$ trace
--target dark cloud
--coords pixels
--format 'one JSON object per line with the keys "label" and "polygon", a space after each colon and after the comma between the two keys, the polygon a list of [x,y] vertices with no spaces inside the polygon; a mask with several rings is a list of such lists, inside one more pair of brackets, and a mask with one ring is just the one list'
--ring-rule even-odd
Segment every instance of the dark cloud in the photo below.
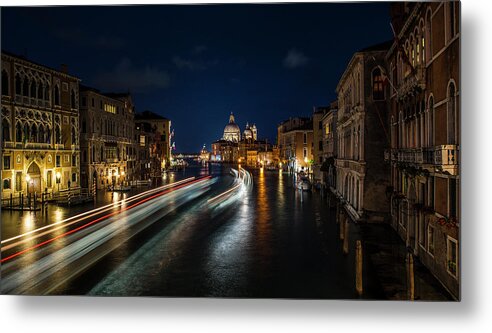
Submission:
{"label": "dark cloud", "polygon": [[176,67],[180,69],[197,70],[202,70],[206,69],[206,68],[205,64],[200,61],[190,60],[192,59],[186,59],[179,56],[175,56],[172,60]]}
{"label": "dark cloud", "polygon": [[283,61],[284,66],[291,69],[301,67],[307,65],[309,61],[309,58],[303,53],[295,49],[290,49],[292,50],[289,50],[286,56]]}
{"label": "dark cloud", "polygon": [[122,58],[113,69],[107,72],[104,72],[95,77],[94,81],[96,85],[104,90],[124,91],[128,90],[139,93],[144,92],[148,92],[160,89],[167,88],[170,80],[167,72],[156,67],[148,65],[140,68],[133,65],[129,58]]}

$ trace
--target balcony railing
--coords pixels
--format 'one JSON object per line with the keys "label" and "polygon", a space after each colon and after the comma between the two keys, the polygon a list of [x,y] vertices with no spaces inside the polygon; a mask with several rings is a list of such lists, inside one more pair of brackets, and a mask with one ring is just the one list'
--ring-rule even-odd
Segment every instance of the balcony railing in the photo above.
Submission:
{"label": "balcony railing", "polygon": [[425,66],[419,65],[415,68],[414,73],[409,74],[407,77],[403,78],[402,82],[398,85],[396,89],[398,98],[401,99],[405,98],[408,95],[413,95],[419,91],[425,90],[426,80],[426,71]]}
{"label": "balcony railing", "polygon": [[458,145],[439,145],[439,146],[423,148],[415,148],[393,149],[385,152],[385,160],[389,160],[397,162],[406,163],[419,166],[424,168],[428,167],[436,168],[454,175],[456,175],[458,171],[459,161],[458,157],[459,147]]}

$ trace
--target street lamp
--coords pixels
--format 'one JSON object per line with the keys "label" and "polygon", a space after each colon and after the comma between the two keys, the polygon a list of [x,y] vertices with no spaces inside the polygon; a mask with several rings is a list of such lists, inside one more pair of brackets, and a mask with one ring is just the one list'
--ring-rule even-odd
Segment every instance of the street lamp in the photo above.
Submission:
{"label": "street lamp", "polygon": [[56,182],[58,185],[58,192],[60,192],[60,184],[61,176],[60,172],[57,172],[56,175]]}

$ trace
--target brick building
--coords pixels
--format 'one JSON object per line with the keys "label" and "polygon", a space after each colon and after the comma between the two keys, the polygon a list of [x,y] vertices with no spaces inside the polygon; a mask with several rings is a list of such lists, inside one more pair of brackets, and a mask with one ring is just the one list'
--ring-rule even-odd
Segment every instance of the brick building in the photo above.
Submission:
{"label": "brick building", "polygon": [[394,3],[391,7],[392,24],[397,37],[387,55],[389,81],[392,85],[390,99],[391,150],[385,155],[391,166],[391,207],[392,225],[409,247],[455,297],[459,298],[459,182],[459,153],[460,131],[459,127],[460,103],[460,43],[459,2]]}

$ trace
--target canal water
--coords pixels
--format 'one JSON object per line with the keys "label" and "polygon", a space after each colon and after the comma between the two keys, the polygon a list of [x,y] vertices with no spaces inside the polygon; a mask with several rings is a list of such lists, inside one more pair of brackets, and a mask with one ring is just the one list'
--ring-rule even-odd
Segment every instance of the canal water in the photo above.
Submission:
{"label": "canal water", "polygon": [[[237,199],[213,207],[208,203],[209,199],[230,188],[234,179],[231,175],[229,167],[211,164],[207,166],[194,165],[183,171],[168,174],[163,181],[168,182],[192,176],[210,174],[219,179],[207,193],[177,208],[119,247],[80,275],[56,289],[54,294],[79,294],[125,296],[224,297],[261,298],[346,299],[407,299],[407,282],[406,251],[402,243],[389,227],[384,225],[359,225],[337,221],[337,205],[329,205],[328,199],[317,192],[299,192],[295,187],[295,176],[276,171],[252,169],[253,185]],[[444,300],[450,298],[428,272],[416,263],[416,299]],[[356,291],[356,243],[359,239],[362,245],[362,294]],[[103,198],[100,204],[108,200]]]}

